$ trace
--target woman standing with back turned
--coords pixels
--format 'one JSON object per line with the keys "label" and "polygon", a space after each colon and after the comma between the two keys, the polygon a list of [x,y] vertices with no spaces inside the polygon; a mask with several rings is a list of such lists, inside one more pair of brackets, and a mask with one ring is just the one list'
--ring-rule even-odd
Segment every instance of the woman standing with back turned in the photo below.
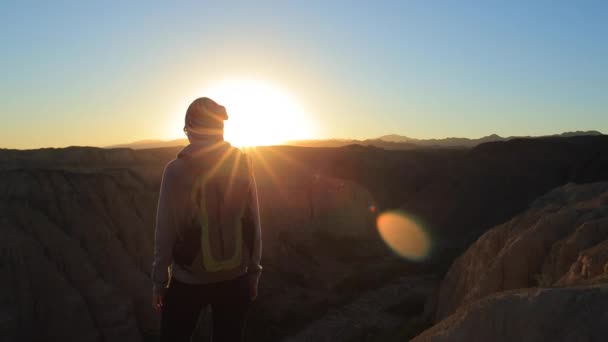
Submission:
{"label": "woman standing with back turned", "polygon": [[197,322],[198,316],[204,307],[211,305],[213,321],[213,342],[242,341],[247,311],[257,295],[257,288],[261,271],[261,233],[256,183],[248,156],[223,140],[224,120],[229,119],[225,108],[208,98],[199,98],[190,105],[186,113],[184,130],[190,142],[165,168],[162,180],[156,220],[154,258],[152,273],[154,309],[161,311],[161,341],[189,341]]}

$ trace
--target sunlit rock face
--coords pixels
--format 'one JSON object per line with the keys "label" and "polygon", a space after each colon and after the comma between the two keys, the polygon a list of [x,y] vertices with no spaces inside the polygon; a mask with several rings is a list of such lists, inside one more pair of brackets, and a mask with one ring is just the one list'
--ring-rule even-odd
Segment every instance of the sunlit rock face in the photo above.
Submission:
{"label": "sunlit rock face", "polygon": [[500,342],[521,341],[525,342],[548,341],[604,341],[608,335],[608,309],[608,283],[581,287],[553,288],[518,290],[495,294],[460,308],[455,313],[412,340],[414,342],[441,341],[451,342],[468,341],[476,342],[495,341]]}
{"label": "sunlit rock face", "polygon": [[492,229],[483,235],[460,257],[456,260],[442,282],[437,313],[437,319],[445,318],[458,307],[490,294],[503,291],[540,285],[573,285],[604,276],[604,268],[607,264],[608,258],[603,247],[608,239],[608,183],[597,183],[588,185],[577,185],[571,184],[557,189],[540,198],[531,205],[530,209],[506,223]]}
{"label": "sunlit rock face", "polygon": [[[571,340],[565,327],[576,328],[576,325],[562,321],[584,312],[586,305],[592,313],[608,301],[608,289],[605,285],[584,289],[527,290],[515,294],[509,293],[479,302],[475,301],[504,291],[537,287],[567,287],[571,286],[608,283],[608,183],[594,183],[583,185],[569,184],[554,190],[536,200],[527,211],[485,233],[460,257],[456,260],[441,283],[436,316],[439,326],[424,334],[419,340],[486,340],[491,336],[503,340]],[[587,333],[579,328],[572,331],[574,340],[591,338],[605,331],[606,314],[603,310],[599,315],[586,313],[585,324],[594,329]],[[560,331],[565,335],[554,335]]]}

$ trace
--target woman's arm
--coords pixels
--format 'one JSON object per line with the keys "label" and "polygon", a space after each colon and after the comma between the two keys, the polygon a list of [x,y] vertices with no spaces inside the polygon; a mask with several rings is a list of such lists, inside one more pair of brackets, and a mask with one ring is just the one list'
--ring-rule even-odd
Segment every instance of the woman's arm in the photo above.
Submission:
{"label": "woman's arm", "polygon": [[177,226],[176,214],[174,206],[175,202],[174,194],[175,190],[174,185],[175,176],[173,175],[172,168],[173,162],[170,162],[165,168],[162,179],[156,216],[155,237],[154,258],[152,266],[152,273],[153,291],[155,295],[163,295],[169,282],[168,268],[172,262],[172,256],[173,248],[176,236],[176,224]]}

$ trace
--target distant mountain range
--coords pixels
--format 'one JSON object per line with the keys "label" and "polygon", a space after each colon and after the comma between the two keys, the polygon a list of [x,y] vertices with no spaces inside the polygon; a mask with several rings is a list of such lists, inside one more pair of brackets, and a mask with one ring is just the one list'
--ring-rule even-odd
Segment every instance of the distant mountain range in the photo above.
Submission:
{"label": "distant mountain range", "polygon": [[[359,140],[344,139],[314,140],[304,140],[290,141],[285,144],[290,145],[312,147],[338,147],[358,144],[356,145],[374,146],[387,149],[411,149],[424,147],[427,148],[471,148],[486,142],[505,141],[520,138],[536,138],[531,136],[518,136],[504,137],[494,134],[476,139],[451,137],[440,139],[417,139],[395,134],[381,136],[375,139]],[[566,137],[596,135],[604,135],[600,132],[596,131],[576,131],[552,135],[544,137]]]}
{"label": "distant mountain range", "polygon": [[[506,141],[519,138],[537,138],[532,136],[518,136],[504,137],[494,134],[476,139],[451,137],[440,139],[417,139],[395,134],[391,134],[372,139],[361,140],[351,139],[329,139],[307,140],[294,140],[286,142],[285,145],[308,147],[340,147],[354,145],[373,146],[386,149],[399,150],[404,150],[420,148],[471,148],[483,143],[499,141]],[[153,140],[143,140],[130,143],[108,146],[105,148],[122,148],[143,149],[167,147],[184,146],[188,144],[188,139],[177,139],[169,141]],[[604,134],[598,131],[575,131],[558,134],[545,136],[542,137],[570,137],[579,136],[602,135]]]}
{"label": "distant mountain range", "polygon": [[155,140],[151,139],[149,140],[142,140],[129,143],[113,145],[104,147],[105,148],[122,148],[143,149],[158,148],[167,147],[184,146],[188,144],[188,139],[178,139],[166,141],[160,140]]}

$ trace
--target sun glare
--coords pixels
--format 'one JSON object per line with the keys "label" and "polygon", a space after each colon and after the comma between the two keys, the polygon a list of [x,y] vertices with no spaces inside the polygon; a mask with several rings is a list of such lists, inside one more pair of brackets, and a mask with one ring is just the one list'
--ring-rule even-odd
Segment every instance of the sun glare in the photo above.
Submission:
{"label": "sun glare", "polygon": [[218,83],[211,86],[200,92],[198,96],[206,96],[226,107],[229,118],[225,124],[225,139],[235,146],[244,147],[254,146],[275,145],[283,143],[289,140],[312,138],[312,127],[309,118],[300,105],[289,93],[274,85],[258,81],[248,80],[232,80]]}
{"label": "sun glare", "polygon": [[401,211],[388,211],[379,215],[377,219],[377,227],[380,234],[387,245],[397,254],[407,259],[417,261],[422,261],[429,255],[431,248],[431,241],[429,235],[421,224],[411,216]]}

